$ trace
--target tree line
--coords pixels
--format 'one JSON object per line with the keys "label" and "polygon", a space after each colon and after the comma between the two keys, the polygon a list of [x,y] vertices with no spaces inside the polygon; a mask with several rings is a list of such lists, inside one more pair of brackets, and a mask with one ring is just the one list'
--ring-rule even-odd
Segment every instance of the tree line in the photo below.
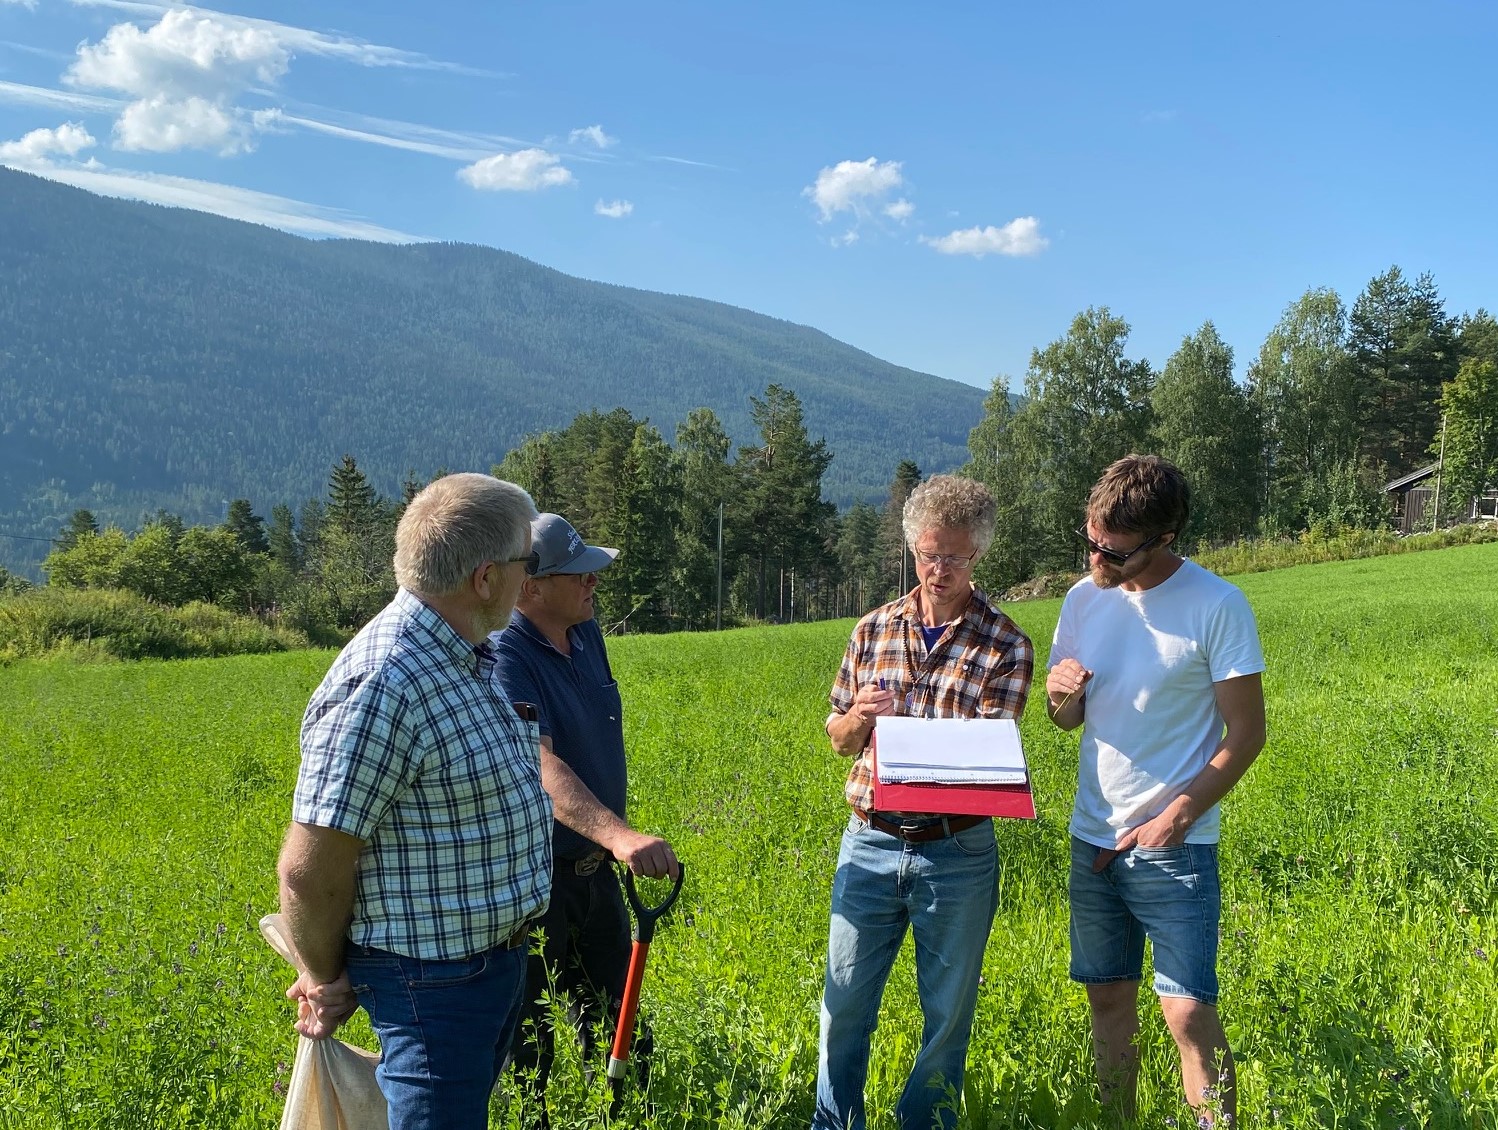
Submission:
{"label": "tree line", "polygon": [[[1397,266],[1371,280],[1349,311],[1334,290],[1311,289],[1289,305],[1238,382],[1233,352],[1209,321],[1186,338],[1157,373],[1146,360],[1127,357],[1128,324],[1105,307],[1080,312],[1064,336],[1032,353],[1020,406],[1012,406],[1006,377],[995,378],[961,472],[989,484],[999,507],[994,545],[979,567],[977,582],[994,593],[1036,576],[1081,567],[1076,538],[1087,491],[1103,466],[1129,451],[1158,451],[1181,466],[1194,488],[1193,518],[1182,544],[1195,547],[1322,528],[1381,526],[1389,519],[1383,483],[1443,456],[1443,506],[1450,515],[1498,481],[1498,322],[1486,312],[1449,316],[1429,274],[1410,281]],[[590,541],[623,551],[601,578],[597,611],[606,628],[653,631],[858,614],[914,583],[899,524],[903,502],[923,474],[914,461],[898,460],[879,505],[861,499],[840,514],[824,497],[823,478],[834,456],[824,440],[809,437],[797,393],[773,383],[749,404],[756,442],[735,448],[712,409],[692,409],[669,442],[654,425],[622,408],[581,413],[566,428],[530,435],[492,470],[530,490],[539,508],[563,513]],[[350,455],[333,468],[326,498],[274,507],[267,524],[243,498],[232,503],[222,526],[186,528],[170,514],[158,514],[134,535],[99,529],[88,512],[78,512],[43,565],[52,586],[125,588],[168,604],[200,600],[269,613],[310,633],[357,628],[391,596],[394,528],[405,502],[424,484],[409,475],[399,499],[381,497]]]}

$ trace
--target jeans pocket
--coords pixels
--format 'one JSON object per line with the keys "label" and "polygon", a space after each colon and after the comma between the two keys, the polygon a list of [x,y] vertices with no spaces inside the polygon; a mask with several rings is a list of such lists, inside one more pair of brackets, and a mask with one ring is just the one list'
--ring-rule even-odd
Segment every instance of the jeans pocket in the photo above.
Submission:
{"label": "jeans pocket", "polygon": [[414,961],[407,979],[410,988],[417,990],[425,988],[438,989],[460,985],[479,979],[487,970],[489,959],[487,952],[465,958],[445,961],[433,960]]}
{"label": "jeans pocket", "polygon": [[867,829],[870,825],[855,812],[850,814],[846,830],[849,834],[857,835]]}
{"label": "jeans pocket", "polygon": [[951,838],[958,850],[964,855],[976,858],[996,853],[996,839],[992,821],[983,821],[972,827],[953,834]]}
{"label": "jeans pocket", "polygon": [[1176,845],[1151,847],[1134,846],[1133,853],[1143,859],[1164,860],[1183,857],[1188,854],[1188,845],[1184,843]]}

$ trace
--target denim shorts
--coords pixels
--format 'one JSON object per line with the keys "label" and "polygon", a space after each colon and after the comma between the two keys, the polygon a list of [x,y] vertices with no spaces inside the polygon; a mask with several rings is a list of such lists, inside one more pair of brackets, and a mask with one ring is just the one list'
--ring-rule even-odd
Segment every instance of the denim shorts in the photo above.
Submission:
{"label": "denim shorts", "polygon": [[1071,979],[1088,985],[1142,980],[1145,938],[1150,940],[1153,954],[1155,992],[1160,996],[1184,997],[1215,1006],[1220,992],[1216,970],[1221,895],[1216,844],[1184,844],[1167,848],[1135,848],[1116,857],[1101,873],[1093,874],[1093,863],[1101,849],[1073,836],[1071,844],[1070,899]]}

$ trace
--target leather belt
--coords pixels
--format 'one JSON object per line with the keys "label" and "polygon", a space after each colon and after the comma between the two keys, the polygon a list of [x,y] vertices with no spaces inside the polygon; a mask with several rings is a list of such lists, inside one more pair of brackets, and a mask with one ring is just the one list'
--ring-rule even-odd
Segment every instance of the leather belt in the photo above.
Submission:
{"label": "leather belt", "polygon": [[976,815],[945,816],[917,824],[899,823],[887,819],[877,813],[871,813],[855,807],[853,811],[866,823],[877,830],[896,837],[904,842],[915,844],[938,841],[970,828],[990,818]]}
{"label": "leather belt", "polygon": [[516,928],[514,932],[502,941],[497,948],[512,950],[527,945],[532,927],[539,920],[535,919],[526,919]]}

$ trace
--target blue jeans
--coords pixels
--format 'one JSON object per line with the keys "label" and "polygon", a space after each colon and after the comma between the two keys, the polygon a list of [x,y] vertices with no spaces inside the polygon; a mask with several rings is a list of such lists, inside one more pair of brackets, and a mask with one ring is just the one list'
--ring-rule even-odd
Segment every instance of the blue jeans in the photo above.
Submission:
{"label": "blue jeans", "polygon": [[814,1130],[861,1130],[865,1125],[864,1093],[871,1036],[877,1025],[881,996],[908,927],[914,937],[918,992],[923,1016],[922,1042],[896,1110],[896,1123],[905,1130],[955,1127],[985,946],[997,906],[997,855],[992,822],[987,820],[945,839],[913,845],[868,826],[854,814],[844,834],[833,886],[828,963],[821,1012],[819,1063]]}
{"label": "blue jeans", "polygon": [[376,1079],[388,1102],[390,1130],[486,1130],[490,1095],[518,1024],[525,980],[526,949],[498,947],[457,961],[424,961],[373,948],[347,945],[346,968],[353,988],[380,1041],[382,1056]]}
{"label": "blue jeans", "polygon": [[1091,870],[1100,848],[1073,836],[1069,887],[1072,979],[1089,985],[1142,979],[1144,939],[1151,941],[1154,966],[1154,991],[1161,996],[1186,997],[1211,1006],[1217,1003],[1219,987],[1216,969],[1220,910],[1220,892],[1217,844],[1184,844],[1169,848],[1135,848],[1114,858],[1099,874]]}

